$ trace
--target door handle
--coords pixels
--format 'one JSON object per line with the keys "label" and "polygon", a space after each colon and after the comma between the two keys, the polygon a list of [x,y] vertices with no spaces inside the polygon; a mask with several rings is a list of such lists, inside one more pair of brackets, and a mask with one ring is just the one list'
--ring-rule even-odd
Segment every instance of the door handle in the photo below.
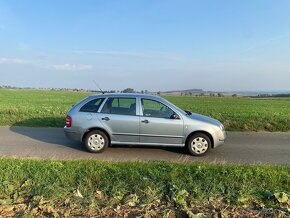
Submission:
{"label": "door handle", "polygon": [[147,124],[150,122],[147,120],[143,120],[140,122]]}
{"label": "door handle", "polygon": [[100,118],[105,121],[109,121],[111,119],[108,117],[102,117],[104,118]]}

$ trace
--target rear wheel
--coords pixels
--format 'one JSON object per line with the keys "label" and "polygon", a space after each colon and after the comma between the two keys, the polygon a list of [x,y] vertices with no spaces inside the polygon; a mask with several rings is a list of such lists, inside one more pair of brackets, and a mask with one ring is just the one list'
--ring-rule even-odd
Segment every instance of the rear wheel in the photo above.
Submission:
{"label": "rear wheel", "polygon": [[211,146],[211,141],[207,135],[202,133],[197,133],[193,135],[189,138],[189,139],[187,143],[187,148],[190,154],[196,156],[202,156],[206,154],[209,150]]}
{"label": "rear wheel", "polygon": [[87,134],[84,141],[85,146],[88,151],[94,153],[100,153],[104,151],[108,146],[109,142],[109,140],[106,134],[103,132],[99,130],[94,130],[88,133]]}

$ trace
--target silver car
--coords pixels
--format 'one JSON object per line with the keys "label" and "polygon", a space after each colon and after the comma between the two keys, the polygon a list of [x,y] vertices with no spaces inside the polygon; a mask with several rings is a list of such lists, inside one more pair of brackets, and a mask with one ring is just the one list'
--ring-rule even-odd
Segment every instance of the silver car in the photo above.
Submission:
{"label": "silver car", "polygon": [[214,148],[224,143],[226,138],[226,133],[224,127],[219,121],[209,117],[182,110],[168,101],[158,96],[151,95],[137,94],[114,93],[112,94],[97,94],[89,96],[72,107],[68,113],[66,119],[66,125],[64,129],[66,136],[70,139],[77,140],[83,142],[87,150],[91,152],[97,153],[101,152],[110,145],[138,145],[161,146],[173,146],[186,147],[190,154],[197,156],[201,156],[208,152],[210,148]]}

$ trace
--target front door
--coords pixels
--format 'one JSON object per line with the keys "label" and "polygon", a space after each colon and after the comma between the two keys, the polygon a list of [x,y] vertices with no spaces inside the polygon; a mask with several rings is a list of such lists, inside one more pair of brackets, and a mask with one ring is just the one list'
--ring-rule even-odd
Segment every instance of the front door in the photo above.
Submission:
{"label": "front door", "polygon": [[143,114],[141,114],[140,119],[140,143],[147,144],[153,144],[157,143],[160,144],[177,145],[181,145],[183,141],[183,121],[181,117],[175,112],[170,108],[164,104],[158,101],[150,99],[142,98],[141,101]]}

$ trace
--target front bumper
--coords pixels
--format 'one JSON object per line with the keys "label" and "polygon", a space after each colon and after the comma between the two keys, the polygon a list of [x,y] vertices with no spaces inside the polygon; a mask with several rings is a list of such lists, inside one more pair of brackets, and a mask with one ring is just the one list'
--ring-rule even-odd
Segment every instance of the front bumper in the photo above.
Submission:
{"label": "front bumper", "polygon": [[227,138],[227,134],[225,130],[221,131],[217,131],[215,135],[214,142],[214,148],[224,144]]}

